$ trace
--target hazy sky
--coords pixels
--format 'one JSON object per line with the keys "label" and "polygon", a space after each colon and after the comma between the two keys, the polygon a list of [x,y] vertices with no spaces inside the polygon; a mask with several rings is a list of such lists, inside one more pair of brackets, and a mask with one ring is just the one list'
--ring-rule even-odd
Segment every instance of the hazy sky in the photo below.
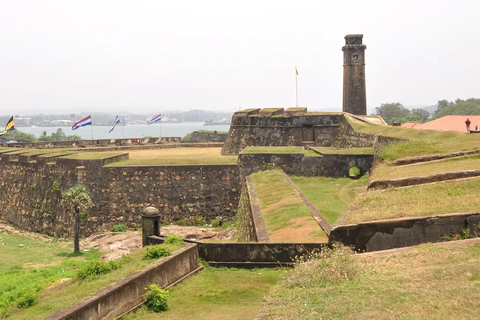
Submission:
{"label": "hazy sky", "polygon": [[431,105],[442,99],[480,97],[480,4],[479,0],[395,1],[261,1],[199,1],[84,1],[0,0],[0,114],[20,114],[34,111],[77,112],[90,110],[104,111],[161,112],[167,110],[207,109],[232,112],[239,108],[295,106],[295,65],[298,69],[299,105],[321,111],[342,111],[343,58],[341,49],[346,34],[363,33],[366,51],[367,103],[370,113],[383,102],[400,102],[407,106]]}

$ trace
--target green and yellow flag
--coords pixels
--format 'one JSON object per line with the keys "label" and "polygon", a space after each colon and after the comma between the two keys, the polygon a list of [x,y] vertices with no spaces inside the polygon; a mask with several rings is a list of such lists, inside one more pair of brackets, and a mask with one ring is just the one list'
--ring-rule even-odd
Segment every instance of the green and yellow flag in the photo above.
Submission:
{"label": "green and yellow flag", "polygon": [[8,131],[13,130],[14,130],[14,122],[13,115],[7,123],[4,131],[0,132],[0,136],[6,134]]}

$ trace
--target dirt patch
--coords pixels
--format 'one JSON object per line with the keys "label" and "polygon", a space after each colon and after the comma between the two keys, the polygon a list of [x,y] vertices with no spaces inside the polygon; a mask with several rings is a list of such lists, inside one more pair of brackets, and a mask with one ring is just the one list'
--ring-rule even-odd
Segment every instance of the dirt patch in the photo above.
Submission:
{"label": "dirt patch", "polygon": [[16,234],[45,242],[50,242],[54,240],[52,238],[42,234],[25,231],[17,229],[11,226],[1,223],[0,224],[0,232],[2,232],[12,234]]}
{"label": "dirt patch", "polygon": [[[121,233],[114,233],[108,232],[95,234],[79,242],[81,250],[98,249],[103,253],[102,257],[106,260],[112,260],[119,259],[124,255],[129,255],[132,251],[142,247],[142,238],[141,231],[128,231]],[[236,238],[237,230],[232,228],[227,229],[198,227],[192,226],[184,226],[170,225],[161,227],[161,235],[169,235],[174,234],[185,239],[196,240],[206,240],[218,242],[227,241]],[[0,223],[0,232],[22,235],[34,239],[46,242],[52,242],[53,238],[40,234],[19,230],[11,226]],[[40,268],[47,265],[33,264],[28,267]]]}
{"label": "dirt patch", "polygon": [[[134,250],[142,247],[142,236],[140,231],[127,231],[123,233],[109,233],[111,232],[95,234],[81,241],[80,246],[82,250],[95,248],[100,250],[103,253],[102,258],[106,260],[114,260],[119,259],[124,255],[128,255]],[[181,237],[185,239],[198,240],[204,240],[206,239],[216,241],[228,240],[234,238],[236,235],[236,229],[228,229],[206,228],[170,225],[161,227],[161,235],[167,236],[173,234]]]}
{"label": "dirt patch", "polygon": [[324,243],[329,241],[326,235],[322,230],[316,221],[311,217],[298,217],[288,220],[293,225],[274,231],[270,236],[270,242],[282,242],[305,243]]}

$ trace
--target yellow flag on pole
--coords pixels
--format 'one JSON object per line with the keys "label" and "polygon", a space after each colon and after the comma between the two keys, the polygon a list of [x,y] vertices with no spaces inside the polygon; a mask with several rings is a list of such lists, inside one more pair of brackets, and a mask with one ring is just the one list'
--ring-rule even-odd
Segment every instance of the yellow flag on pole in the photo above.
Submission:
{"label": "yellow flag on pole", "polygon": [[299,73],[296,67],[295,66],[295,70],[297,77],[299,74]]}

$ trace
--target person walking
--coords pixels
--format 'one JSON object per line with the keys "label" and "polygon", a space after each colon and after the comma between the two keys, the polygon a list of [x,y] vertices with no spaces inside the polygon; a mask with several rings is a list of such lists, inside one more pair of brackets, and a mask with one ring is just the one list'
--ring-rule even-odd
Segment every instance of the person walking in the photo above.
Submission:
{"label": "person walking", "polygon": [[470,133],[470,125],[471,123],[468,117],[465,122],[466,126],[467,133]]}

